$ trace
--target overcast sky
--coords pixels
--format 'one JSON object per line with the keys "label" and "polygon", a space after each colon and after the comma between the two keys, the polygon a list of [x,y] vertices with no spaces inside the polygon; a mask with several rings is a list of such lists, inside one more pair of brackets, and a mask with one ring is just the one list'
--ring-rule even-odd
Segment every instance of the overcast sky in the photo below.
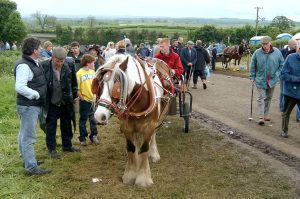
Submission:
{"label": "overcast sky", "polygon": [[273,1],[275,0],[192,0],[126,0],[128,1],[120,0],[37,0],[14,0],[17,4],[17,8],[23,17],[39,11],[43,14],[48,14],[56,16],[68,15],[91,16],[125,16],[170,17],[182,18],[183,17],[210,18],[229,18],[256,19],[256,9],[253,7],[264,7],[259,12],[259,16],[271,20],[277,16],[285,16],[295,21],[300,21],[300,9],[295,0]]}

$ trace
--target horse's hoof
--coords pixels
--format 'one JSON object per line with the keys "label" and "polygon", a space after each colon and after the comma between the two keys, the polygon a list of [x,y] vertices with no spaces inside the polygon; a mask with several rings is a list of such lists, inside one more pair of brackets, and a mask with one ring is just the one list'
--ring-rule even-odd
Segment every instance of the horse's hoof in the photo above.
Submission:
{"label": "horse's hoof", "polygon": [[145,175],[141,175],[139,176],[138,176],[135,182],[135,185],[141,187],[145,187],[149,186],[153,184],[153,179],[152,181],[151,177],[145,177]]}
{"label": "horse's hoof", "polygon": [[136,179],[136,175],[132,172],[130,172],[128,173],[123,175],[122,180],[124,184],[134,185]]}
{"label": "horse's hoof", "polygon": [[159,161],[160,160],[160,156],[159,155],[157,156],[150,156],[151,163],[152,161],[154,163]]}

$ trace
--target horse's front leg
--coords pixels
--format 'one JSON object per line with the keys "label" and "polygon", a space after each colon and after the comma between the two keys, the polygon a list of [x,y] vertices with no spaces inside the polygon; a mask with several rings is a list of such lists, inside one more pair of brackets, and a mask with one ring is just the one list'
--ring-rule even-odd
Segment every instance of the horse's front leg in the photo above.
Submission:
{"label": "horse's front leg", "polygon": [[150,158],[152,162],[156,162],[160,160],[160,156],[157,148],[156,137],[156,133],[154,133],[151,138],[150,145],[149,158]]}
{"label": "horse's front leg", "polygon": [[122,178],[123,182],[123,183],[133,185],[135,184],[136,176],[137,176],[138,160],[138,156],[135,145],[134,144],[131,140],[126,138],[127,144],[127,150],[128,158],[124,173]]}
{"label": "horse's front leg", "polygon": [[149,186],[154,183],[151,177],[151,173],[150,169],[149,160],[148,155],[149,157],[149,143],[152,135],[154,131],[154,128],[152,133],[144,134],[144,141],[140,149],[139,154],[139,158],[140,162],[139,163],[139,167],[136,178],[135,185],[144,187]]}

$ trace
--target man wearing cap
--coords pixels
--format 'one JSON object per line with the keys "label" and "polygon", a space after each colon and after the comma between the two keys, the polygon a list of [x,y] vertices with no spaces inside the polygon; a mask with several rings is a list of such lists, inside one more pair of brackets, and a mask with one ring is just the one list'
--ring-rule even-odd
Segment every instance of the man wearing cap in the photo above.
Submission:
{"label": "man wearing cap", "polygon": [[75,116],[73,103],[75,98],[77,98],[77,82],[74,65],[74,59],[66,59],[67,53],[64,48],[58,47],[53,49],[53,55],[51,59],[40,62],[44,69],[48,85],[45,111],[46,113],[46,143],[50,156],[55,159],[59,159],[60,157],[56,150],[56,139],[57,119],[60,118],[60,126],[62,142],[63,151],[74,152],[78,152],[81,150],[79,148],[72,146],[72,139],[73,137],[71,121],[75,122]]}
{"label": "man wearing cap", "polygon": [[288,138],[288,128],[290,115],[292,111],[296,104],[300,107],[300,43],[298,40],[296,53],[294,53],[288,56],[284,64],[283,68],[281,72],[281,79],[284,83],[283,84],[282,92],[284,100],[283,110],[282,117],[282,129],[281,136],[285,138]]}
{"label": "man wearing cap", "polygon": [[[187,43],[187,47],[184,47],[181,51],[180,57],[184,68],[184,74],[186,82],[187,83],[188,83],[190,76],[191,73],[193,73],[195,65],[197,60],[197,53],[195,49],[193,48],[194,44],[192,41],[188,41]],[[196,84],[194,84],[193,88],[197,88]]]}
{"label": "man wearing cap", "polygon": [[195,66],[194,69],[193,79],[194,87],[196,87],[199,75],[200,77],[203,85],[203,89],[206,89],[207,87],[206,82],[206,78],[205,69],[206,65],[210,63],[210,58],[208,53],[207,50],[202,47],[202,41],[197,39],[195,49],[197,53],[197,61]]}
{"label": "man wearing cap", "polygon": [[272,46],[271,42],[271,38],[269,36],[265,36],[261,38],[262,47],[256,50],[253,54],[250,69],[250,79],[252,83],[256,85],[258,94],[257,100],[258,106],[258,113],[259,117],[258,124],[260,125],[264,125],[265,121],[270,121],[269,112],[270,105],[276,83],[278,82],[279,78],[283,65],[284,60],[280,50]]}

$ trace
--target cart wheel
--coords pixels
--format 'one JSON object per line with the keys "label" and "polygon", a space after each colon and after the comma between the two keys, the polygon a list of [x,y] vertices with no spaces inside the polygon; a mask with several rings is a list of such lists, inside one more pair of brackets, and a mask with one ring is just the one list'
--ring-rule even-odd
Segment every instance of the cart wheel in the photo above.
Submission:
{"label": "cart wheel", "polygon": [[185,102],[183,105],[183,111],[184,127],[184,132],[187,133],[188,133],[189,129],[189,125],[190,111],[190,107],[188,102]]}

